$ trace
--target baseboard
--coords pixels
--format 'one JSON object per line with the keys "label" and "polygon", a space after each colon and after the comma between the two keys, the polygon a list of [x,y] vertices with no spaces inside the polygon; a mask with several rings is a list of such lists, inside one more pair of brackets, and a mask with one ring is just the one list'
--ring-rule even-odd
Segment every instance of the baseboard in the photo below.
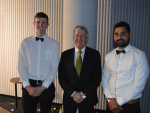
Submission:
{"label": "baseboard", "polygon": [[[15,96],[10,95],[0,94],[0,96],[10,97],[15,98]],[[23,98],[21,97],[16,97],[21,99]]]}

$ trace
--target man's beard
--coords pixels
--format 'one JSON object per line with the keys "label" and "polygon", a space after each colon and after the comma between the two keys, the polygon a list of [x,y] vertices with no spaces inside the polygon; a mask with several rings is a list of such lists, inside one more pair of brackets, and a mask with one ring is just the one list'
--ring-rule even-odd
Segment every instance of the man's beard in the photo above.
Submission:
{"label": "man's beard", "polygon": [[[126,41],[123,39],[117,39],[119,40],[115,41],[115,44],[119,47],[124,47],[128,46],[128,45],[130,41],[130,37],[129,36],[127,41]],[[119,42],[119,41],[124,41],[120,43]]]}

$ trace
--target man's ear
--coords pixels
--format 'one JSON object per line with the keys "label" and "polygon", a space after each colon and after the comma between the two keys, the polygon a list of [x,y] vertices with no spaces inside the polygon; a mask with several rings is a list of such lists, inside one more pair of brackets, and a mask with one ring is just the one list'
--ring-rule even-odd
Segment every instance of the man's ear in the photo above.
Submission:
{"label": "man's ear", "polygon": [[35,22],[33,22],[34,27],[35,26]]}
{"label": "man's ear", "polygon": [[130,39],[132,35],[132,34],[131,32],[130,35]]}

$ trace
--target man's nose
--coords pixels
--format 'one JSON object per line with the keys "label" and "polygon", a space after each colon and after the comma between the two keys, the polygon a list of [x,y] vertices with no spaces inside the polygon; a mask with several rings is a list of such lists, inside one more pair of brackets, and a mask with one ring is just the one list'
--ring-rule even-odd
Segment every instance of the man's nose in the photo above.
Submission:
{"label": "man's nose", "polygon": [[118,36],[118,39],[122,39],[122,35],[120,33]]}
{"label": "man's nose", "polygon": [[81,36],[80,37],[79,35],[78,40],[81,40]]}
{"label": "man's nose", "polygon": [[42,24],[42,23],[40,23],[39,25],[41,28]]}

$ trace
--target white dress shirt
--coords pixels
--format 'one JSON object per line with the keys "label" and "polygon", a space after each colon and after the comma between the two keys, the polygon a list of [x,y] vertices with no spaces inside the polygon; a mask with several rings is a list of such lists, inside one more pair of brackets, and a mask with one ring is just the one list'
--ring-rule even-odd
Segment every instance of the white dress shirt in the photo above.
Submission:
{"label": "white dress shirt", "polygon": [[40,40],[36,41],[35,37],[37,36],[35,35],[33,35],[33,36],[25,38],[22,42],[19,49],[18,69],[19,75],[24,87],[30,85],[29,80],[29,79],[38,80],[44,80],[43,84],[41,84],[47,88],[49,87],[57,75],[58,71],[58,67],[60,54],[60,50],[59,43],[57,42],[53,39],[46,35],[43,36],[44,40],[43,42]]}
{"label": "white dress shirt", "polygon": [[117,101],[120,106],[121,106],[131,100],[133,100],[141,97],[142,95],[141,91],[142,92],[146,83],[149,73],[149,67],[145,52],[142,51],[134,47],[129,44],[125,49],[125,55],[124,53],[120,53],[118,56],[116,53],[117,48],[108,53],[105,58],[105,62],[103,70],[102,79],[102,85],[106,98],[117,98]]}

